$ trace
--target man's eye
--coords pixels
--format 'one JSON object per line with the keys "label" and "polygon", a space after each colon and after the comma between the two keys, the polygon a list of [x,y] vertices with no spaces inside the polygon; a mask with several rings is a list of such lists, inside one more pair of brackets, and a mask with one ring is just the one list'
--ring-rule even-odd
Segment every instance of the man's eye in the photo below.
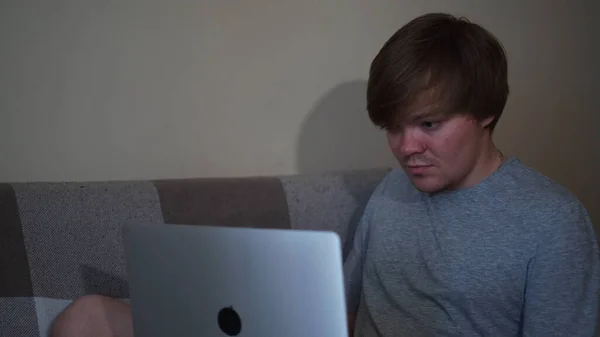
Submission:
{"label": "man's eye", "polygon": [[438,128],[440,124],[439,122],[429,121],[425,121],[421,123],[421,124],[424,129],[432,130]]}

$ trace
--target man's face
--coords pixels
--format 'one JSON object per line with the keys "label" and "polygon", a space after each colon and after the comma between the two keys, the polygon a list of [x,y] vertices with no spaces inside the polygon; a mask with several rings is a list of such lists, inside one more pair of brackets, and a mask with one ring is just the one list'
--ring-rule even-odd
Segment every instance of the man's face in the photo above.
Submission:
{"label": "man's face", "polygon": [[421,113],[415,113],[410,119],[399,126],[388,131],[388,142],[392,151],[413,184],[418,190],[428,193],[435,193],[450,189],[458,189],[468,186],[470,178],[477,175],[477,165],[489,134],[484,127],[490,121],[480,122],[467,115],[437,116],[425,111]]}

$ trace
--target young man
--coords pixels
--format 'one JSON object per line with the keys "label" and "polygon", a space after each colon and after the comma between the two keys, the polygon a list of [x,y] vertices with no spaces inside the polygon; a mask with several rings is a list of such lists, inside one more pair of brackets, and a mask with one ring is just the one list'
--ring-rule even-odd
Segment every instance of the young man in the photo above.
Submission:
{"label": "young man", "polygon": [[599,252],[592,224],[582,204],[564,188],[513,158],[507,158],[494,145],[491,134],[503,111],[508,94],[506,58],[500,43],[481,26],[443,14],[428,14],[415,19],[404,26],[387,41],[371,65],[367,96],[369,117],[376,125],[386,130],[390,148],[403,168],[392,171],[380,184],[370,199],[355,235],[354,246],[345,264],[345,271],[350,327],[355,336],[586,336],[594,336],[597,322],[600,275]]}
{"label": "young man", "polygon": [[[390,173],[377,188],[368,204],[355,236],[354,247],[345,264],[346,285],[351,324],[356,336],[587,336],[592,336],[596,327],[600,273],[597,243],[589,217],[578,200],[557,184],[512,158],[505,158],[492,142],[492,132],[504,108],[508,93],[506,59],[500,44],[480,26],[442,14],[431,14],[417,18],[399,30],[383,47],[372,64],[368,90],[368,111],[373,122],[387,131],[390,147],[403,168]],[[55,322],[52,336],[132,336],[130,308],[119,301],[97,296],[88,296],[75,301]]]}

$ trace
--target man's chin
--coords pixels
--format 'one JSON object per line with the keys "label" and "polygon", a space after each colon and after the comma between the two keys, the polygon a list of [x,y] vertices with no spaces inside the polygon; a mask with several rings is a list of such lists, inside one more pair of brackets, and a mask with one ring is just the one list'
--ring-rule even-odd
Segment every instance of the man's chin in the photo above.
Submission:
{"label": "man's chin", "polygon": [[431,194],[441,192],[445,189],[444,185],[439,182],[429,177],[410,177],[411,182],[415,188],[421,192]]}

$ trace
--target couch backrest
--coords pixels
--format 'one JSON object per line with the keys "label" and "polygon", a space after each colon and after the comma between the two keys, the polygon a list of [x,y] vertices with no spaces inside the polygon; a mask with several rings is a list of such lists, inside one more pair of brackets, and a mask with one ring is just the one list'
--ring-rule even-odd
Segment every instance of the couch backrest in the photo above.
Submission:
{"label": "couch backrest", "polygon": [[53,320],[73,299],[86,294],[98,294],[125,299],[129,297],[121,237],[121,227],[126,223],[182,224],[328,230],[337,232],[343,241],[345,258],[357,223],[370,194],[388,170],[381,169],[335,173],[273,177],[222,179],[188,179],[153,181],[103,182],[83,183],[32,183],[0,184],[0,292],[0,336],[46,336]]}

